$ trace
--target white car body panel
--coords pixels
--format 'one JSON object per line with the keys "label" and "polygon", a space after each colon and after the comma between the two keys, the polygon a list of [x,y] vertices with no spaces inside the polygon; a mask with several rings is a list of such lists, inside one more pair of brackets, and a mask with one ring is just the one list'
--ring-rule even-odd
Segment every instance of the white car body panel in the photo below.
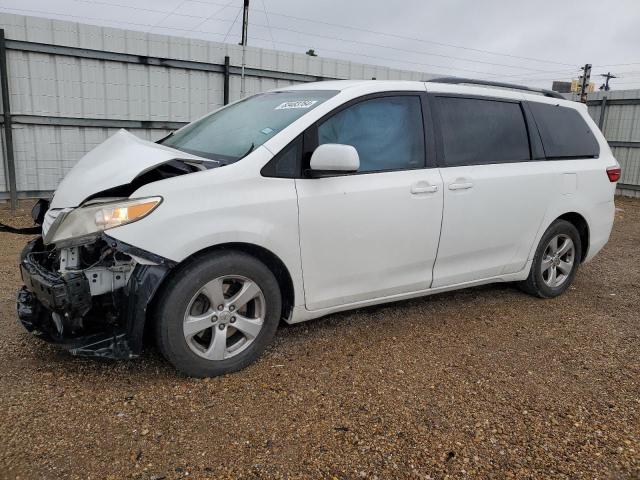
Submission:
{"label": "white car body panel", "polygon": [[437,253],[442,212],[442,181],[437,169],[414,170],[333,177],[324,179],[296,179],[300,215],[300,245],[307,296],[306,302],[309,309],[314,310],[381,297],[427,289],[431,284],[432,268]]}
{"label": "white car body panel", "polygon": [[[549,170],[547,161],[538,162],[464,166],[441,169],[444,185],[444,211],[440,247],[434,269],[434,288],[492,277],[502,274],[514,273],[522,269],[527,261],[534,238],[544,217],[548,199],[557,188],[557,180]],[[457,185],[472,185],[468,188],[451,190]]]}
{"label": "white car body panel", "polygon": [[[618,166],[605,140],[583,107],[572,102],[505,90],[433,83],[394,81],[338,81],[294,86],[283,90],[339,90],[338,94],[308,112],[237,163],[143,185],[131,197],[161,196],[164,202],[145,219],[106,231],[107,235],[179,263],[206,248],[233,243],[254,245],[272,252],[286,266],[294,286],[294,309],[287,321],[293,323],[344,310],[493,282],[522,280],[527,277],[538,242],[550,224],[561,215],[573,212],[583,216],[589,226],[588,261],[606,244],[612,227],[615,184],[608,181],[606,167]],[[344,103],[367,94],[388,91],[446,92],[546,102],[576,108],[595,132],[602,153],[595,159],[528,162],[351,175],[313,179],[263,178],[260,170],[280,151],[312,124]],[[85,156],[62,182],[54,198],[51,208],[75,207],[92,194],[128,182],[145,170],[175,158],[206,160],[120,132]],[[469,181],[473,188],[449,191],[450,184]],[[412,194],[412,187],[436,187],[434,191]]]}
{"label": "white car body panel", "polygon": [[293,280],[296,303],[304,304],[299,248],[298,225],[298,212],[294,179],[263,178],[259,174],[259,169],[273,157],[265,147],[259,147],[242,161],[223,167],[173,178],[145,185],[134,193],[132,197],[147,197],[154,191],[163,197],[163,202],[153,213],[153,221],[144,220],[108,230],[110,236],[180,263],[191,255],[212,246],[233,243],[243,243],[262,247],[274,254],[286,265]]}
{"label": "white car body panel", "polygon": [[552,104],[559,104],[576,109],[593,132],[600,148],[599,158],[547,161],[550,171],[571,176],[571,189],[567,189],[567,177],[563,178],[559,190],[548,202],[546,214],[529,253],[529,258],[532,259],[539,241],[545,231],[555,219],[570,212],[574,212],[580,215],[586,220],[589,230],[589,245],[583,262],[588,262],[600,251],[608,241],[613,225],[615,211],[614,200],[616,183],[608,181],[605,169],[619,166],[606,139],[588,113],[587,106],[579,103],[544,97],[534,97],[535,101]]}
{"label": "white car body panel", "polygon": [[90,196],[99,192],[129,183],[140,174],[156,166],[177,158],[201,163],[209,160],[161,145],[141,139],[123,129],[115,134],[86,154],[71,170],[61,182],[53,198],[50,206],[54,209],[60,208],[75,207],[79,205]]}
{"label": "white car body panel", "polygon": [[530,260],[524,269],[517,273],[487,278],[479,280],[450,285],[445,287],[432,288],[412,292],[393,295],[335,306],[316,310],[310,310],[304,307],[296,306],[292,316],[287,323],[297,323],[325,316],[334,313],[360,308],[416,298],[452,291],[460,289],[495,283],[522,281],[527,278],[531,264]]}

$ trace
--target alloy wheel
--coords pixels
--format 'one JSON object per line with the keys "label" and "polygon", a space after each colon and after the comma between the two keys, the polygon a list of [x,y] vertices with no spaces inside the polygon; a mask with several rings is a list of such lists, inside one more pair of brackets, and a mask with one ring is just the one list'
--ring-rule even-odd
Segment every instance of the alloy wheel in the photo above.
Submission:
{"label": "alloy wheel", "polygon": [[552,238],[545,249],[543,256],[541,265],[542,277],[546,285],[552,288],[557,288],[566,282],[573,268],[575,260],[575,247],[574,243],[570,237],[564,234],[559,234]]}
{"label": "alloy wheel", "polygon": [[218,361],[228,359],[244,351],[256,338],[260,332],[264,323],[266,312],[266,304],[262,289],[252,280],[243,276],[229,275],[216,278],[207,283],[193,296],[188,305],[184,316],[183,327],[184,338],[192,352],[205,359]]}

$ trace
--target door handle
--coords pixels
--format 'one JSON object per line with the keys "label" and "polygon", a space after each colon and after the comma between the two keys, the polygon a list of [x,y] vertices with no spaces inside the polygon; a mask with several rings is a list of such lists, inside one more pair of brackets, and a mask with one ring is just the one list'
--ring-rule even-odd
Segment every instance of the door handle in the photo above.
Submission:
{"label": "door handle", "polygon": [[427,183],[419,183],[411,186],[411,193],[413,194],[430,193],[434,193],[438,191],[438,186],[436,185],[431,185]]}
{"label": "door handle", "polygon": [[448,185],[449,190],[462,190],[469,189],[473,187],[473,183],[469,182],[461,182],[459,183],[452,183]]}

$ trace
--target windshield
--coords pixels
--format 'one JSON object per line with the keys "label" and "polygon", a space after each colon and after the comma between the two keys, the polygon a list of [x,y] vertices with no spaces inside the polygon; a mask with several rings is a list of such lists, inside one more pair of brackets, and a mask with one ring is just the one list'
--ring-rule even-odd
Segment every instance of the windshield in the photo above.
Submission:
{"label": "windshield", "polygon": [[336,94],[336,91],[300,90],[296,91],[272,92],[255,95],[211,114],[182,128],[162,141],[164,145],[207,158],[217,160],[224,164],[232,163],[242,158],[299,118]]}

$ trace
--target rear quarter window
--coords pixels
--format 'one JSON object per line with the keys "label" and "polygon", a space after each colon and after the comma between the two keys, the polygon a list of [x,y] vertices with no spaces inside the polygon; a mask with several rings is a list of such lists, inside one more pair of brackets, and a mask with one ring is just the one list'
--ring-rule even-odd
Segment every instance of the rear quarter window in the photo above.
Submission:
{"label": "rear quarter window", "polygon": [[575,158],[594,158],[599,156],[600,150],[599,145],[592,131],[579,112],[574,109],[557,105],[530,102],[529,105],[539,131],[546,157],[550,159]]}

